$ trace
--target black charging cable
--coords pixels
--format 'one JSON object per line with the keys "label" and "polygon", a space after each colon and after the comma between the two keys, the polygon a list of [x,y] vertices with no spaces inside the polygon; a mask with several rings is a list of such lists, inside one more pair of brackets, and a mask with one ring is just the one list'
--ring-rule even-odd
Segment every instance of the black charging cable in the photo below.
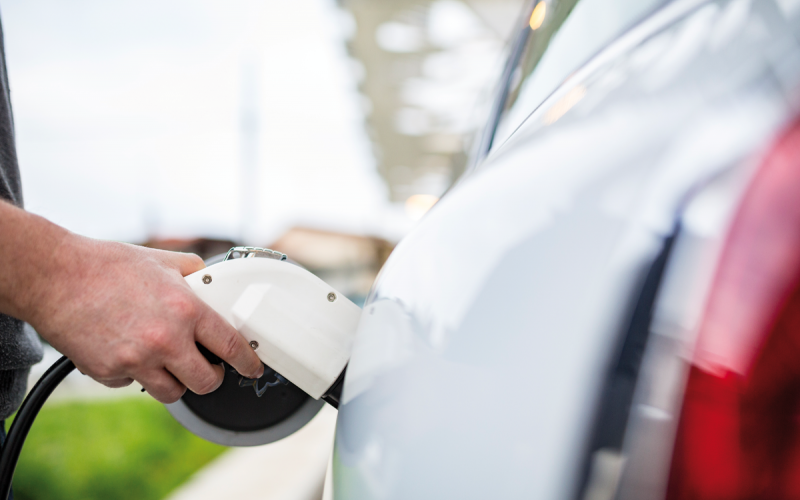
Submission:
{"label": "black charging cable", "polygon": [[23,445],[34,420],[45,402],[54,390],[75,367],[74,363],[64,355],[47,370],[34,386],[21,405],[11,426],[0,454],[0,499],[7,500],[11,487],[13,477]]}
{"label": "black charging cable", "polygon": [[[10,428],[5,441],[0,452],[0,499],[7,500],[11,487],[13,477],[22,448],[32,425],[43,405],[55,389],[75,368],[74,363],[64,355],[52,365],[37,382],[22,403]],[[333,385],[321,398],[336,408],[338,408],[344,378],[347,366]],[[198,344],[199,348],[210,355],[215,356]]]}

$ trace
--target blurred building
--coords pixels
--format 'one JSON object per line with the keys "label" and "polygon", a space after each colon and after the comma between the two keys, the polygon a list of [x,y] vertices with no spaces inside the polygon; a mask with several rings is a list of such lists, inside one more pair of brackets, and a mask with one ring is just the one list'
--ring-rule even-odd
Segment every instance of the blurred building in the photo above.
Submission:
{"label": "blurred building", "polygon": [[380,173],[389,184],[391,201],[402,202],[411,199],[408,209],[412,217],[427,203],[434,202],[463,170],[473,134],[480,126],[488,110],[493,84],[502,66],[510,32],[526,2],[518,0],[338,0],[354,17],[355,29],[348,43],[349,52],[355,59],[354,66],[359,78],[366,121]]}
{"label": "blurred building", "polygon": [[[285,253],[295,262],[312,272],[358,304],[362,304],[380,269],[393,249],[393,245],[382,238],[335,232],[303,227],[296,227],[290,229],[277,239],[262,246]],[[194,253],[205,259],[224,253],[237,244],[228,240],[201,238],[189,239],[151,239],[141,246],[166,250]]]}
{"label": "blurred building", "polygon": [[290,229],[269,247],[284,253],[355,302],[361,305],[366,297],[378,273],[394,247],[390,242],[380,238],[332,232],[308,228],[297,227]]}

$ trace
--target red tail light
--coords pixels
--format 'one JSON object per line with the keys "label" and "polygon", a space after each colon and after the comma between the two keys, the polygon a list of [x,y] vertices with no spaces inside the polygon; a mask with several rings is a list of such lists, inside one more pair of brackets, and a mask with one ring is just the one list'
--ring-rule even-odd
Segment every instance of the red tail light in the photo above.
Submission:
{"label": "red tail light", "polygon": [[800,499],[800,121],[796,121],[775,143],[761,165],[746,193],[732,224],[709,298],[689,376],[674,449],[667,495],[668,500]]}

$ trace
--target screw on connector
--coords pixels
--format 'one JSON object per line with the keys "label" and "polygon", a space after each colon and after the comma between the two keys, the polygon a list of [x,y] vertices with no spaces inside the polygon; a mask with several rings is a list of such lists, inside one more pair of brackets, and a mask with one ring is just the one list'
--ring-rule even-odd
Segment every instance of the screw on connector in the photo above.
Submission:
{"label": "screw on connector", "polygon": [[256,341],[254,340],[249,342],[250,347],[254,350],[257,350],[259,346],[259,343]]}
{"label": "screw on connector", "polygon": [[334,302],[336,299],[337,298],[335,293],[331,292],[329,294],[328,292],[327,298],[329,302]]}
{"label": "screw on connector", "polygon": [[202,280],[204,284],[210,284],[212,281],[212,276],[207,274],[203,276]]}

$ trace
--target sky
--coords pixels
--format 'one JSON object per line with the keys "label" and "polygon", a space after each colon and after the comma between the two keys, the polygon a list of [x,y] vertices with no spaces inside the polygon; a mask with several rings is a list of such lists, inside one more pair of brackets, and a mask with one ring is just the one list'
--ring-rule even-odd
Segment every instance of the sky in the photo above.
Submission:
{"label": "sky", "polygon": [[0,0],[19,158],[26,208],[78,233],[98,238],[137,242],[153,237],[219,237],[253,245],[266,245],[292,226],[299,225],[398,239],[412,222],[387,200],[387,190],[376,169],[359,102],[353,63],[343,46],[353,21],[330,0],[239,0],[114,0]]}

